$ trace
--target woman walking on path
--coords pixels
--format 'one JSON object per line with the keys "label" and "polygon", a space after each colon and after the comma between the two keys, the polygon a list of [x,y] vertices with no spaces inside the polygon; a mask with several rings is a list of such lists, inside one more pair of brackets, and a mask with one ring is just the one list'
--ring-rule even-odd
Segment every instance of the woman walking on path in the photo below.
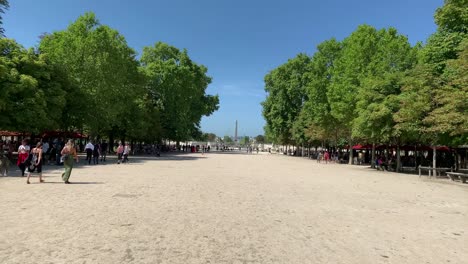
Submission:
{"label": "woman walking on path", "polygon": [[27,184],[31,184],[29,180],[32,173],[36,171],[39,175],[39,182],[41,183],[45,181],[42,178],[42,159],[43,155],[42,148],[42,144],[40,141],[36,146],[31,152],[32,157],[31,159],[31,163],[28,167],[27,174]]}
{"label": "woman walking on path", "polygon": [[119,165],[122,159],[124,148],[122,144],[123,143],[119,143],[119,145],[117,149],[118,161],[118,163]]}
{"label": "woman walking on path", "polygon": [[23,177],[25,176],[26,162],[27,161],[29,156],[30,148],[28,144],[28,142],[26,139],[22,141],[22,145],[19,146],[18,151],[18,157],[17,164],[21,171]]}
{"label": "woman walking on path", "polygon": [[74,162],[73,159],[75,159],[77,163],[78,162],[78,158],[75,146],[73,141],[70,139],[62,150],[61,153],[62,156],[64,161],[65,172],[62,174],[62,178],[65,184],[70,184],[69,180],[73,166]]}

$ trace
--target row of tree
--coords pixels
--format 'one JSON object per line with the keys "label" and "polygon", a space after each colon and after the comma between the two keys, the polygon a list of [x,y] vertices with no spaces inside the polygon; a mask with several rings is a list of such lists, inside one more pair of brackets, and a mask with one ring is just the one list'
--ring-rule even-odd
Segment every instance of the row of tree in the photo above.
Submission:
{"label": "row of tree", "polygon": [[145,47],[139,60],[135,51],[129,47],[124,37],[115,30],[105,25],[100,24],[93,13],[87,13],[80,17],[66,29],[41,36],[37,48],[26,49],[11,39],[0,38],[0,130],[8,130],[37,133],[46,130],[77,130],[95,136],[152,142],[164,139],[179,141],[200,137],[200,120],[217,110],[219,102],[218,96],[206,95],[206,89],[211,81],[206,67],[191,60],[186,51],[161,42],[149,47]]}
{"label": "row of tree", "polygon": [[304,54],[300,54],[265,75],[265,89],[268,95],[263,104],[263,115],[266,120],[266,135],[277,144],[311,145],[351,146],[355,143],[387,144],[398,145],[412,143],[429,144],[460,145],[468,142],[468,0],[446,0],[444,5],[435,12],[435,21],[438,26],[437,32],[430,36],[425,45],[419,44],[411,46],[407,38],[392,28],[378,30],[368,25],[361,25],[350,35],[340,42],[335,39],[326,40],[317,46],[317,51],[310,57]]}

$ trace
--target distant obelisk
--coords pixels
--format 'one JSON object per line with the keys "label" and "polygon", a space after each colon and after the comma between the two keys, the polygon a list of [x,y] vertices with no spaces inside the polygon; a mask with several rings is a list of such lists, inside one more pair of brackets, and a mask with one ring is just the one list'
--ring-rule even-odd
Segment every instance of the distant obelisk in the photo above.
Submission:
{"label": "distant obelisk", "polygon": [[235,126],[235,131],[234,142],[237,143],[238,137],[238,122],[236,119]]}

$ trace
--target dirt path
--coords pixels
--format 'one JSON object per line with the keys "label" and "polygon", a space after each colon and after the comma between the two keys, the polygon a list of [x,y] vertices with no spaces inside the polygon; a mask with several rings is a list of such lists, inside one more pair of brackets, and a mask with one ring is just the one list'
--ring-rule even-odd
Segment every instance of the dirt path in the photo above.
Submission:
{"label": "dirt path", "polygon": [[343,165],[321,164],[305,159],[273,155],[211,154],[192,154],[142,159],[127,165],[105,165],[80,167],[73,171],[69,186],[61,182],[59,169],[46,172],[46,183],[26,185],[24,178],[16,177],[0,178],[0,263],[280,263],[466,263],[468,256],[468,184],[458,184],[439,179],[431,180],[411,175],[379,172],[362,167]]}

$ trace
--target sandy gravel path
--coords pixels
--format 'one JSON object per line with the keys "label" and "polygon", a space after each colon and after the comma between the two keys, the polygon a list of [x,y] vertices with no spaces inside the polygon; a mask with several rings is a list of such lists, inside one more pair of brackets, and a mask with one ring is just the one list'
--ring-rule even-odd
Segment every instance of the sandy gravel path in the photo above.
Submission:
{"label": "sandy gravel path", "polygon": [[274,155],[211,154],[192,154],[140,159],[127,165],[113,165],[85,166],[74,170],[70,180],[75,184],[65,185],[60,180],[60,170],[49,169],[46,174],[47,183],[26,185],[24,178],[16,177],[0,178],[0,263],[296,263],[468,263],[468,185],[450,182],[442,179],[430,180],[412,175],[378,172],[364,167],[318,163],[305,159]]}

